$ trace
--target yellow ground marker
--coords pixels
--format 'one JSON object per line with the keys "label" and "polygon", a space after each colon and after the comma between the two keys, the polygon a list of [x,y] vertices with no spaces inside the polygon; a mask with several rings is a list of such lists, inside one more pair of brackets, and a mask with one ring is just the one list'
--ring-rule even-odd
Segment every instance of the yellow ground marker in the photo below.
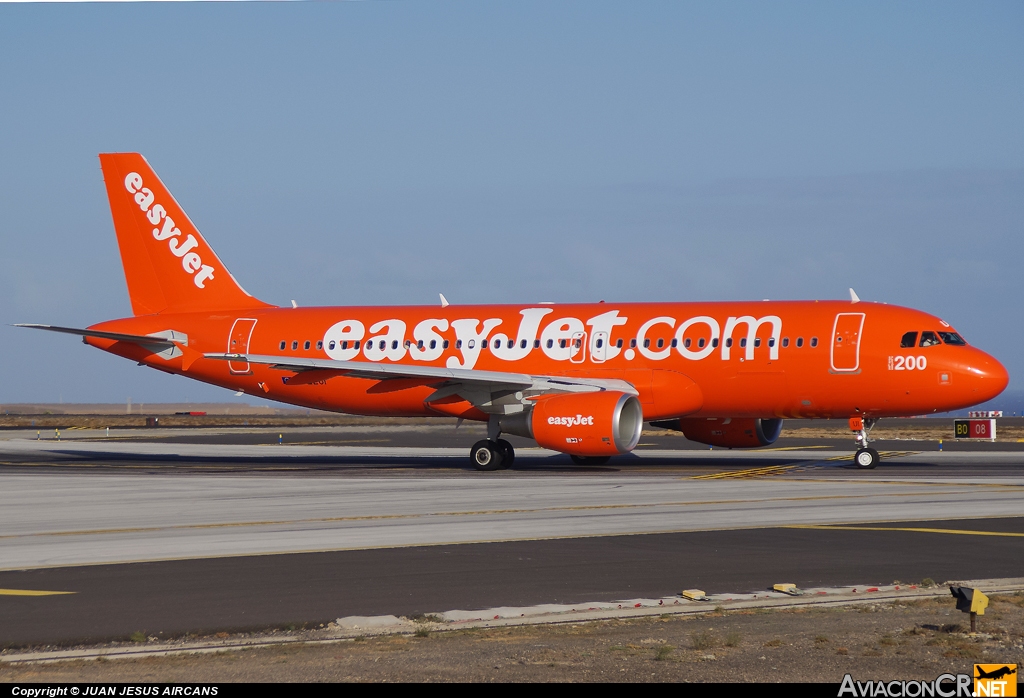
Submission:
{"label": "yellow ground marker", "polygon": [[893,531],[949,534],[1004,537],[1024,537],[1024,533],[1018,532],[1000,532],[934,528],[912,527],[878,527],[856,526],[826,525],[791,525],[784,528],[827,530],[875,531]]}
{"label": "yellow ground marker", "polygon": [[715,479],[736,479],[762,477],[781,474],[793,470],[799,466],[794,465],[787,466],[771,466],[734,471],[729,471],[704,475],[695,476],[690,479],[704,480]]}
{"label": "yellow ground marker", "polygon": [[78,592],[70,591],[58,591],[36,590],[12,589],[0,589],[0,595],[11,596],[40,596],[61,595],[74,594]]}

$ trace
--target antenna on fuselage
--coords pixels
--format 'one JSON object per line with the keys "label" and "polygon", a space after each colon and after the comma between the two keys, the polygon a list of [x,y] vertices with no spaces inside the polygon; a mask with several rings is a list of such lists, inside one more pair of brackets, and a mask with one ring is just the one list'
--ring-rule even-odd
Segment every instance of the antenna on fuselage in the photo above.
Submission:
{"label": "antenna on fuselage", "polygon": [[450,305],[443,293],[439,293],[440,300],[442,308],[447,307]]}
{"label": "antenna on fuselage", "polygon": [[860,299],[856,293],[853,288],[849,288],[850,297],[852,303],[856,303],[860,302]]}

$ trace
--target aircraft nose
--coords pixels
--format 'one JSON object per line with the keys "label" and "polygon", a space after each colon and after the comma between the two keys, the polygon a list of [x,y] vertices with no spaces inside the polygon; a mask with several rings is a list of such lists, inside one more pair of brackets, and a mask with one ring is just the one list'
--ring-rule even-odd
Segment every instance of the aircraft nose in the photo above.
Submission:
{"label": "aircraft nose", "polygon": [[1009,382],[1009,374],[1005,367],[993,357],[983,352],[978,351],[979,359],[972,361],[968,370],[972,377],[971,381],[975,399],[977,403],[984,402],[998,396],[1007,386]]}

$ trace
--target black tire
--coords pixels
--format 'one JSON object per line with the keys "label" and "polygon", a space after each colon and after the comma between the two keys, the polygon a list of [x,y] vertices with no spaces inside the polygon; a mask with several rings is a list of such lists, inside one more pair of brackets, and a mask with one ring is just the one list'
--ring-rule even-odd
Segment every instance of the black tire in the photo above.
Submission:
{"label": "black tire", "polygon": [[872,469],[876,468],[880,461],[880,457],[877,451],[872,448],[861,448],[856,453],[854,459],[855,466],[859,469]]}
{"label": "black tire", "polygon": [[610,460],[610,456],[586,456],[570,455],[573,462],[578,465],[602,465],[608,463]]}
{"label": "black tire", "polygon": [[500,449],[496,447],[495,443],[488,440],[480,440],[472,447],[470,457],[473,467],[481,471],[494,471],[502,468],[503,457],[503,453]]}
{"label": "black tire", "polygon": [[515,452],[511,443],[503,439],[498,439],[495,443],[496,448],[501,451],[502,457],[502,469],[509,469],[513,466],[515,459]]}

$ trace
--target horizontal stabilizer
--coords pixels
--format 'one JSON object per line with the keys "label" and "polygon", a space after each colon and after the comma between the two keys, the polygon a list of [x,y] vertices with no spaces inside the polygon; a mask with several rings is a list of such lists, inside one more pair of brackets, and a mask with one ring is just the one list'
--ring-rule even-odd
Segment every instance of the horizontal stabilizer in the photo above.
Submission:
{"label": "horizontal stabilizer", "polygon": [[[74,328],[36,324],[16,324],[13,326],[45,330],[88,337],[93,337],[140,344],[149,346],[160,345],[167,347],[175,347],[175,341],[171,338],[156,336],[138,335]],[[181,343],[187,344],[187,338],[179,334],[182,339]]]}

